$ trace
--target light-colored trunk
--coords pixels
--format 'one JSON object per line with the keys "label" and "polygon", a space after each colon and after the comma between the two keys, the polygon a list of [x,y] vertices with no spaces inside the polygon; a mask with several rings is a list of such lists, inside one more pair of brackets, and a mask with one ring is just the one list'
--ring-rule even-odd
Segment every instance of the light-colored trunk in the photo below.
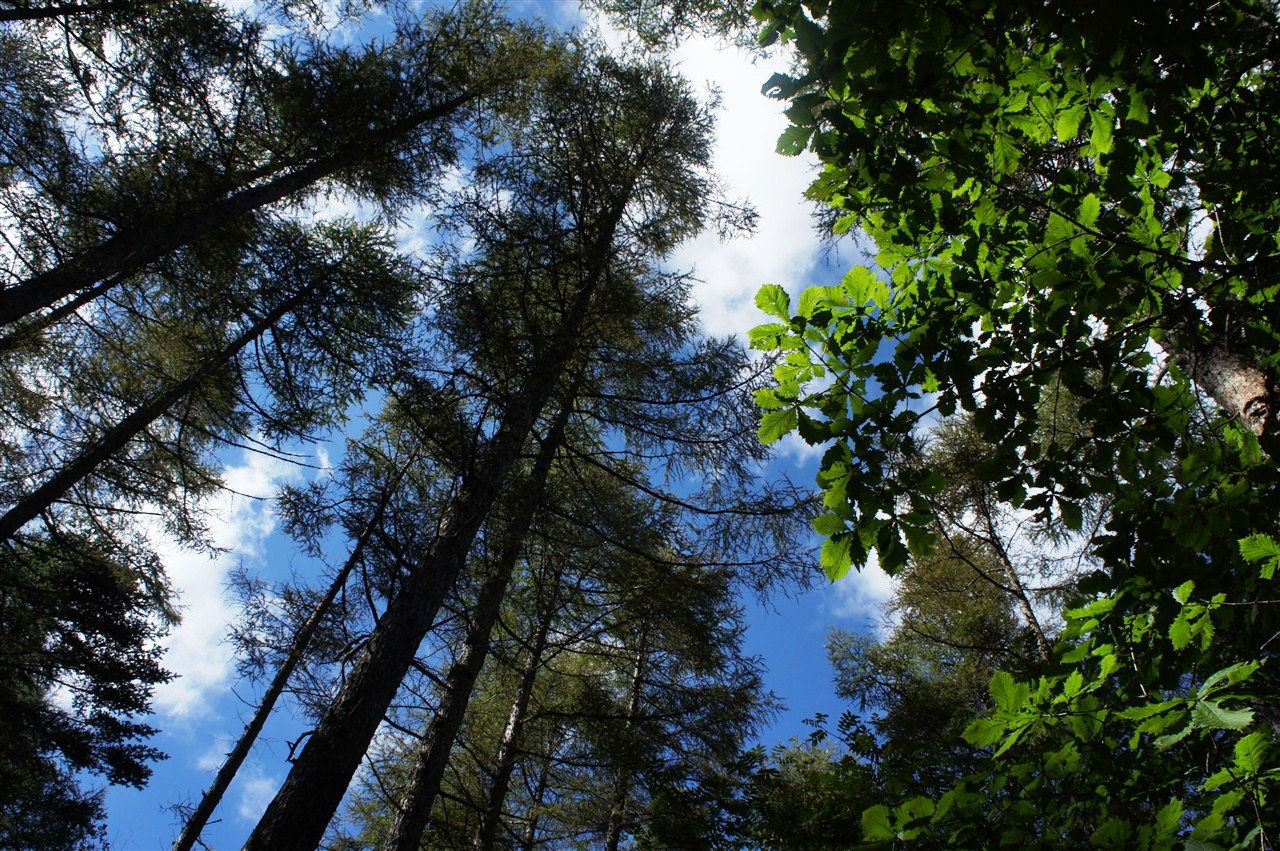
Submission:
{"label": "light-colored trunk", "polygon": [[541,666],[554,613],[554,606],[548,606],[541,617],[529,648],[528,654],[500,742],[482,819],[473,842],[476,851],[486,851],[494,846],[518,753],[518,748],[537,676]]}

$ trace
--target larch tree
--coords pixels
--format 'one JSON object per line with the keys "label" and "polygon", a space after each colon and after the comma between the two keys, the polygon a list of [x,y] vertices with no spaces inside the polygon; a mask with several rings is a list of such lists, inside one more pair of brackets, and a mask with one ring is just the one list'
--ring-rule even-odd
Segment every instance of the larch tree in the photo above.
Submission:
{"label": "larch tree", "polygon": [[[337,48],[301,32],[286,40],[268,40],[260,23],[199,2],[173,2],[154,8],[129,3],[14,17],[0,36],[6,71],[0,132],[0,213],[5,223],[3,304],[18,305],[0,339],[4,428],[0,457],[5,612],[44,604],[21,618],[23,635],[43,624],[55,636],[101,630],[89,613],[40,591],[49,564],[115,560],[100,593],[130,610],[150,605],[150,629],[123,620],[112,653],[149,659],[158,632],[174,621],[163,567],[150,553],[135,520],[155,513],[186,544],[202,541],[201,499],[219,487],[217,449],[239,445],[273,451],[286,440],[313,438],[344,418],[350,405],[389,374],[406,320],[421,305],[413,265],[398,254],[388,227],[339,221],[302,225],[293,219],[302,205],[324,191],[345,192],[392,215],[405,204],[434,197],[470,134],[506,112],[490,99],[482,119],[472,106],[537,74],[559,49],[537,29],[513,24],[484,5],[447,13],[403,16],[394,38],[363,48]],[[148,711],[150,689],[166,675],[143,665],[95,664],[48,653],[35,663],[19,652],[23,700],[50,713],[49,724],[114,724],[120,749],[137,753],[129,770],[116,770],[63,735],[12,751],[4,770],[38,776],[32,754],[63,772],[80,769],[105,773],[112,782],[141,784],[156,753],[137,741],[151,731],[135,717]],[[114,690],[128,698],[77,701],[61,721],[47,697],[71,681],[90,694]]]}
{"label": "larch tree", "polygon": [[248,842],[250,848],[313,848],[322,836],[438,610],[462,570],[480,528],[507,487],[540,418],[546,414],[578,356],[596,304],[642,298],[633,288],[644,285],[631,271],[702,225],[708,120],[680,82],[654,67],[622,65],[584,50],[575,67],[551,77],[537,90],[534,106],[537,118],[512,139],[513,156],[492,166],[494,175],[508,184],[509,203],[497,194],[493,216],[523,236],[505,250],[525,250],[530,270],[554,283],[545,301],[529,303],[525,310],[538,311],[543,331],[534,339],[511,341],[527,364],[519,386],[512,387],[478,434],[454,494],[444,508],[431,544],[417,555],[337,695],[300,752],[289,775]]}

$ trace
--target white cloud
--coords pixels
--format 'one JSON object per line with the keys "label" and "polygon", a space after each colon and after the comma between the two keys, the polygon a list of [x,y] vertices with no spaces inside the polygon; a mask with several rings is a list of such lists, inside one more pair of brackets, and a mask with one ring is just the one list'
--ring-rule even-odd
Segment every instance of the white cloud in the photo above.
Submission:
{"label": "white cloud", "polygon": [[714,163],[730,200],[748,200],[760,214],[755,234],[723,243],[711,232],[685,243],[671,259],[677,268],[693,268],[702,282],[695,286],[694,299],[702,306],[704,326],[712,334],[741,334],[766,319],[754,306],[754,295],[765,283],[776,283],[794,292],[813,266],[819,246],[802,193],[812,180],[816,161],[809,153],[786,159],[775,152],[776,139],[788,125],[780,102],[763,97],[760,89],[773,71],[784,64],[780,56],[755,63],[749,53],[702,37],[683,42],[674,57],[680,69],[694,84],[709,84],[720,91],[722,106],[718,116]]}
{"label": "white cloud", "polygon": [[158,710],[175,718],[198,717],[206,713],[210,693],[224,691],[232,673],[233,651],[223,640],[235,613],[224,589],[228,574],[240,560],[260,558],[266,538],[275,530],[276,522],[267,501],[280,483],[299,476],[298,468],[282,460],[248,452],[242,463],[224,471],[226,489],[208,501],[209,533],[215,552],[196,552],[158,534],[153,536],[156,549],[163,559],[183,621],[163,640],[165,666],[177,675],[174,680],[155,689],[155,704]]}
{"label": "white cloud", "polygon": [[806,468],[817,462],[832,444],[828,442],[817,444],[810,444],[793,431],[781,438],[775,446],[775,452],[780,456],[793,462],[796,466]]}
{"label": "white cloud", "polygon": [[241,788],[236,810],[238,818],[247,823],[255,823],[259,820],[280,786],[279,778],[261,775],[247,777]]}
{"label": "white cloud", "polygon": [[212,773],[220,769],[226,760],[228,752],[234,747],[234,739],[219,734],[206,750],[197,757],[195,765],[200,771]]}
{"label": "white cloud", "polygon": [[845,577],[829,586],[826,604],[833,616],[842,620],[855,621],[858,628],[864,628],[869,621],[879,633],[883,634],[888,626],[883,616],[884,606],[893,595],[896,583],[880,566],[878,560],[873,552],[867,565],[860,570],[853,570]]}

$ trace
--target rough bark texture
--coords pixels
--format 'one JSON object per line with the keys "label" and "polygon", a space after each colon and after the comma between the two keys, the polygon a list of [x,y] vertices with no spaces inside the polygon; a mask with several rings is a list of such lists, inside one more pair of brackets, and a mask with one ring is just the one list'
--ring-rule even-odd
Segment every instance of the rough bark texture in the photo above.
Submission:
{"label": "rough bark texture", "polygon": [[398,483],[398,477],[384,492],[371,518],[365,525],[356,541],[348,558],[329,586],[325,595],[293,637],[287,657],[276,673],[250,721],[199,803],[185,824],[182,832],[172,847],[174,851],[190,851],[243,763],[297,666],[303,657],[315,632],[360,559],[370,536],[379,525]]}
{"label": "rough bark texture", "polygon": [[572,406],[571,400],[566,399],[543,441],[529,478],[523,485],[516,509],[503,534],[503,544],[492,573],[483,586],[462,651],[448,672],[440,704],[425,736],[424,746],[416,756],[407,787],[398,807],[398,813],[387,836],[380,846],[385,851],[418,851],[454,742],[462,725],[475,684],[487,658],[492,632],[498,621],[503,600],[533,520],[543,497],[549,472],[563,440],[565,426]]}
{"label": "rough bark texture", "polygon": [[1232,352],[1224,344],[1198,346],[1188,351],[1175,351],[1174,359],[1193,381],[1226,412],[1236,419],[1257,437],[1263,449],[1274,459],[1280,459],[1280,384],[1250,361]]}

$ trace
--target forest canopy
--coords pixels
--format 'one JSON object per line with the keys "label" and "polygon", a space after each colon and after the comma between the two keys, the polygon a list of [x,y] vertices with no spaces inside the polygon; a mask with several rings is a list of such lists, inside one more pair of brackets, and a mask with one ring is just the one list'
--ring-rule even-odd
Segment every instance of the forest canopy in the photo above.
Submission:
{"label": "forest canopy", "polygon": [[[174,849],[200,846],[273,719],[293,716],[298,731],[245,848],[1272,848],[1276,844],[1280,529],[1280,204],[1273,153],[1280,140],[1280,18],[1268,0],[1080,6],[988,0],[597,1],[588,5],[631,36],[615,48],[587,26],[568,32],[486,2],[257,3],[247,8],[197,0],[55,4],[2,0],[0,10],[0,710],[0,847],[97,848],[107,841],[105,786],[144,787],[156,763],[154,690],[172,679],[160,648],[183,612],[160,539],[206,552],[232,451],[294,462],[327,445],[332,465],[286,484],[270,501],[292,571],[238,570],[230,640],[247,695],[243,726],[199,800],[177,802]],[[750,281],[767,322],[727,338],[706,333],[677,251],[701,234],[747,240],[760,215],[715,173],[717,100],[677,72],[670,51],[694,36],[753,46],[763,89],[789,121],[776,152],[818,161],[807,197],[821,235],[863,261],[831,280]],[[827,646],[843,716],[811,718],[811,737],[766,749],[762,735],[783,702],[746,646],[746,604],[806,589],[819,568],[835,583],[864,568],[895,576],[880,632],[832,631]],[[785,439],[820,456],[814,491],[796,483],[769,447]]]}

